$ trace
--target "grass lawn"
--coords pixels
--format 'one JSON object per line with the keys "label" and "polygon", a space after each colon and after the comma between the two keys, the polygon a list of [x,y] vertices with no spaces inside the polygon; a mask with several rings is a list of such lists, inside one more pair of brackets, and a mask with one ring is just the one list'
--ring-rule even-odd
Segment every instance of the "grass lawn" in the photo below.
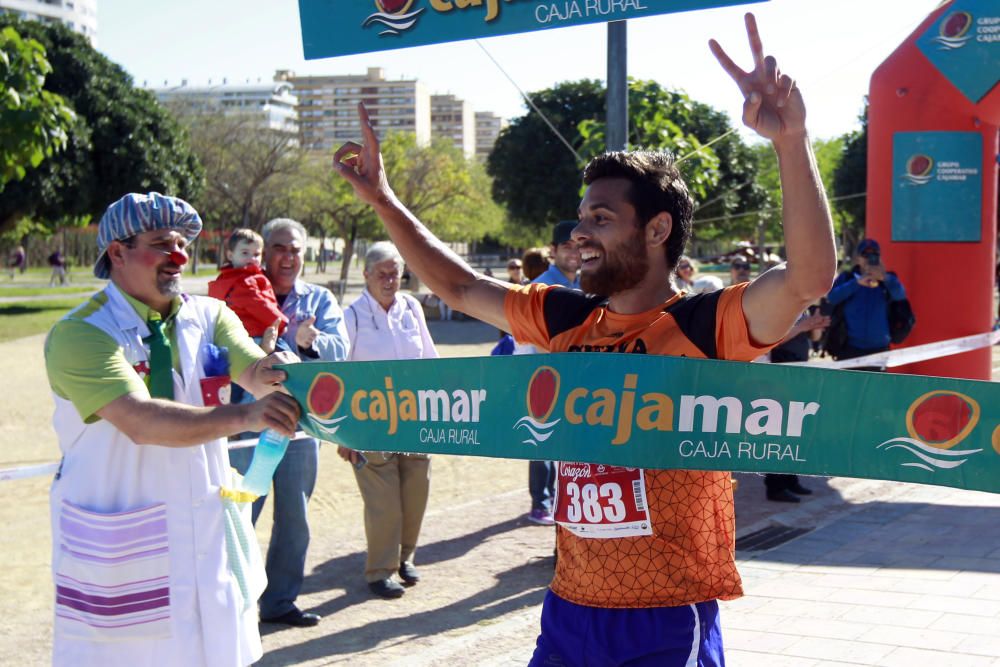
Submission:
{"label": "grass lawn", "polygon": [[83,299],[76,298],[18,302],[0,304],[0,343],[45,332],[69,310],[82,303]]}
{"label": "grass lawn", "polygon": [[100,285],[94,284],[90,285],[86,284],[71,286],[49,287],[0,287],[0,297],[21,297],[64,294],[77,294],[89,292],[95,292],[100,289]]}

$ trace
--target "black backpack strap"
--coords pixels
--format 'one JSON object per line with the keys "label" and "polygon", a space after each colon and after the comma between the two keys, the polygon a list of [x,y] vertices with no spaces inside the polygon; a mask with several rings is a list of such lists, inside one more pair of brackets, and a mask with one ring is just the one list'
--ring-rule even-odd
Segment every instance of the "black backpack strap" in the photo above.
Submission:
{"label": "black backpack strap", "polygon": [[672,315],[684,335],[709,359],[718,359],[718,354],[716,340],[716,323],[718,306],[723,290],[719,290],[712,292],[699,294],[684,297],[664,308],[664,312]]}
{"label": "black backpack strap", "polygon": [[598,308],[606,305],[608,301],[606,297],[595,295],[588,295],[579,290],[566,288],[555,288],[548,291],[545,296],[543,310],[544,318],[550,340],[561,334],[582,324],[592,312]]}

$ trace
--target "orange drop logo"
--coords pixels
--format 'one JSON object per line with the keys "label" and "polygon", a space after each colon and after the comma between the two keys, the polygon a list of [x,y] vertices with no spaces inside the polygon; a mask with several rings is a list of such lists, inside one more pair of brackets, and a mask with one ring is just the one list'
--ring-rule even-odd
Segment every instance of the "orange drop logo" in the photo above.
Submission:
{"label": "orange drop logo", "polygon": [[315,377],[307,394],[306,402],[310,413],[321,419],[327,419],[336,413],[342,402],[345,393],[343,381],[337,376],[328,372],[320,372]]}
{"label": "orange drop logo", "polygon": [[554,408],[559,394],[560,378],[556,370],[547,366],[542,366],[535,370],[528,384],[527,397],[527,406],[529,416],[538,422],[544,422],[551,414]]}
{"label": "orange drop logo", "polygon": [[950,449],[966,438],[977,424],[980,416],[980,406],[976,401],[961,393],[945,390],[936,390],[925,394],[914,401],[907,412],[906,421],[907,431],[911,437],[938,449]]}

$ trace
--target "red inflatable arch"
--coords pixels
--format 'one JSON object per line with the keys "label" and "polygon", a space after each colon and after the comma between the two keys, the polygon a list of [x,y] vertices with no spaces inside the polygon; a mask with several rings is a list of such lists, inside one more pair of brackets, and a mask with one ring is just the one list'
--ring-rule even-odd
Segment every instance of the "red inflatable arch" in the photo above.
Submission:
{"label": "red inflatable arch", "polygon": [[[900,276],[918,320],[905,347],[990,331],[994,316],[993,291],[997,241],[998,131],[1000,112],[1000,0],[953,0],[936,9],[872,75],[870,91],[867,196],[867,235],[880,241],[884,264]],[[991,376],[991,348],[985,348],[897,368],[898,372],[988,380]]]}

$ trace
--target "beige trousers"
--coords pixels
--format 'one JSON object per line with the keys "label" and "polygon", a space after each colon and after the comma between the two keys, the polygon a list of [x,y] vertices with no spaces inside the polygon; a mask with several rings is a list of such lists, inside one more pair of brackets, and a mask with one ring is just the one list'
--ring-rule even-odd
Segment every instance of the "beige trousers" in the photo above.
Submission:
{"label": "beige trousers", "polygon": [[391,577],[398,569],[401,562],[412,561],[428,499],[430,479],[430,459],[425,455],[388,454],[380,452],[364,452],[369,464],[354,472],[364,502],[364,522],[368,548],[365,569],[365,580],[372,582]]}

